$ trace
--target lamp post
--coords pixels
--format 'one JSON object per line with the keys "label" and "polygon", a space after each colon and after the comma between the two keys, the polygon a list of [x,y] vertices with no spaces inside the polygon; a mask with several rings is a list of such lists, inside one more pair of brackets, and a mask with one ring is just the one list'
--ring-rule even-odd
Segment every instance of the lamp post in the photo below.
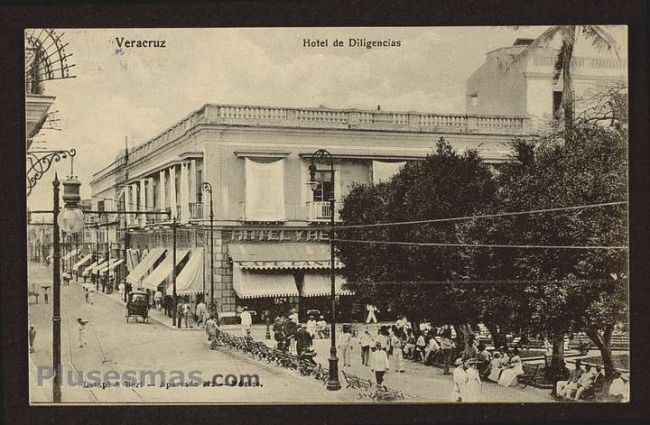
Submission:
{"label": "lamp post", "polygon": [[[338,372],[338,362],[336,346],[336,310],[335,277],[335,253],[334,248],[335,226],[334,214],[335,210],[335,199],[333,190],[329,199],[330,207],[330,227],[329,231],[330,247],[330,253],[331,293],[331,339],[329,365],[329,379],[327,383],[327,389],[331,391],[340,390],[341,386],[339,381]],[[311,162],[309,167],[310,177],[308,184],[314,193],[317,189],[318,183],[315,179],[317,168],[315,164],[316,161],[329,161],[332,184],[334,177],[334,162],[331,153],[324,149],[320,149],[311,156]]]}
{"label": "lamp post", "polygon": [[[176,228],[177,226],[176,217],[173,217],[172,222],[172,269],[173,299],[173,308],[172,315],[173,321],[172,323],[175,328],[177,324],[177,304],[176,281]],[[180,327],[181,319],[182,318],[178,317],[178,327]]]}
{"label": "lamp post", "polygon": [[80,182],[72,176],[63,181],[64,192],[63,197],[65,204],[63,211],[59,211],[59,184],[58,177],[56,174],[53,184],[53,266],[53,365],[55,372],[53,383],[53,403],[61,403],[61,389],[60,385],[61,365],[61,331],[60,294],[61,288],[60,261],[61,253],[59,229],[69,234],[74,234],[82,230],[84,225],[84,216],[78,205],[80,198],[79,192]]}
{"label": "lamp post", "polygon": [[[210,197],[210,239],[211,237],[210,244],[211,271],[210,274],[211,275],[210,282],[210,309],[211,313],[215,313],[214,308],[214,223],[213,200],[213,194],[212,185],[208,182],[201,182],[201,190],[209,193]],[[203,291],[205,298],[205,287]]]}

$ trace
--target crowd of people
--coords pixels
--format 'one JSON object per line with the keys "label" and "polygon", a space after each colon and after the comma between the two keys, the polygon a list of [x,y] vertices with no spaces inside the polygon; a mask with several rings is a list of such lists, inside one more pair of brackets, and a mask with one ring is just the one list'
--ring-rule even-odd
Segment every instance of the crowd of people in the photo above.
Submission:
{"label": "crowd of people", "polygon": [[[343,368],[350,367],[355,338],[360,347],[361,363],[370,369],[378,385],[383,385],[386,372],[392,369],[398,373],[405,372],[405,363],[409,361],[442,367],[444,375],[452,375],[453,387],[452,400],[456,402],[476,402],[482,400],[483,382],[491,382],[503,387],[516,387],[524,372],[519,347],[501,346],[493,351],[488,350],[487,346],[473,335],[469,335],[462,349],[458,350],[450,327],[414,330],[405,316],[401,316],[393,325],[381,325],[373,333],[367,324],[358,332],[350,325],[343,325],[343,332],[336,337],[339,360]],[[323,333],[328,327],[322,315],[318,320],[312,315],[306,323],[299,323],[297,311],[293,308],[287,315],[281,314],[273,322],[272,331],[277,349],[296,355],[315,364],[314,339],[328,337]],[[578,359],[574,371],[564,380],[557,382],[556,389],[557,397],[569,400],[579,400],[606,384],[605,376],[600,367],[586,365],[584,371]],[[614,400],[629,400],[629,379],[617,372],[607,392]],[[242,336],[251,339],[251,315],[244,307],[240,315]],[[218,321],[212,313],[205,321],[206,331],[213,346],[217,343],[215,338]]]}

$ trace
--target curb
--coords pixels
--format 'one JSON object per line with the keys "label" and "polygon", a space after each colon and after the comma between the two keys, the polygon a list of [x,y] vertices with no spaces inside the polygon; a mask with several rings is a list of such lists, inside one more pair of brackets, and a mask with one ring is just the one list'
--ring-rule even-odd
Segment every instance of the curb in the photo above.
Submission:
{"label": "curb", "polygon": [[[148,318],[157,323],[166,327],[171,330],[182,331],[200,331],[204,329],[200,328],[178,328],[150,314]],[[101,295],[124,307],[127,305],[123,301],[103,292],[95,291],[95,293]],[[75,283],[80,286],[84,283],[80,283],[82,282],[70,281]]]}

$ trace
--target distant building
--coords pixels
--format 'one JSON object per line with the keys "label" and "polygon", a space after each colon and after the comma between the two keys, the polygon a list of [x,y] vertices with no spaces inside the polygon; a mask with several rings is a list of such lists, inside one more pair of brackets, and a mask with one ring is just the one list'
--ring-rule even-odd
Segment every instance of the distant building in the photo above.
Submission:
{"label": "distant building", "polygon": [[[177,289],[179,294],[195,300],[205,291],[210,299],[209,194],[201,191],[201,181],[211,183],[213,190],[215,230],[214,267],[215,297],[224,320],[233,320],[237,310],[245,305],[259,313],[267,309],[275,313],[297,306],[302,318],[309,309],[329,310],[329,245],[324,227],[333,213],[338,221],[338,212],[330,209],[328,199],[334,194],[338,208],[353,183],[371,184],[390,178],[405,162],[421,160],[442,136],[460,150],[477,147],[487,161],[502,161],[508,153],[503,143],[514,136],[529,134],[528,120],[520,117],[353,110],[321,108],[295,108],[207,104],[148,141],[118,156],[113,162],[94,174],[91,186],[93,199],[108,210],[121,210],[127,214],[106,214],[98,219],[110,236],[114,234],[120,248],[112,253],[126,258],[131,273],[127,279],[134,286],[171,294],[171,218],[177,219]],[[315,194],[308,188],[310,156],[320,148],[327,149],[334,156],[335,170],[332,177],[326,164],[319,164],[316,179],[320,182]],[[353,296],[339,288],[342,318],[363,314]],[[168,212],[169,216],[128,214],[136,211]],[[337,287],[344,281],[338,276]]]}
{"label": "distant building", "polygon": [[[563,82],[561,75],[558,80],[554,81],[557,50],[550,48],[539,48],[534,50],[515,65],[510,66],[513,57],[519,54],[531,43],[533,39],[517,39],[513,45],[488,52],[484,64],[471,75],[466,84],[466,106],[468,114],[521,116],[530,118],[533,128],[541,128],[561,118],[561,109]],[[574,95],[577,110],[580,111],[580,101],[592,96],[610,82],[625,82],[627,78],[626,62],[608,54],[595,57],[574,57],[572,68]]]}

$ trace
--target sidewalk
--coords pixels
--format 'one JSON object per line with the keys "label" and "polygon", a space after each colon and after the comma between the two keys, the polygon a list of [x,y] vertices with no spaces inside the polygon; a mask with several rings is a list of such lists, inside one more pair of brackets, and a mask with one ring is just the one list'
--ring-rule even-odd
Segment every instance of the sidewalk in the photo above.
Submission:
{"label": "sidewalk", "polygon": [[[163,310],[159,311],[154,307],[149,309],[149,318],[157,323],[162,325],[170,329],[175,330],[183,330],[190,331],[205,330],[199,327],[187,328],[183,327],[179,328],[172,326],[172,319],[166,316]],[[108,293],[104,293],[99,290],[92,293],[105,297],[125,307],[127,303],[122,300],[119,292],[115,291],[109,294]],[[84,284],[82,280],[78,282],[71,280],[71,284],[76,284],[80,287]]]}
{"label": "sidewalk", "polygon": [[[451,401],[452,385],[452,375],[443,375],[442,369],[409,360],[404,360],[405,373],[396,373],[396,360],[392,355],[389,359],[390,369],[385,376],[384,384],[390,388],[404,393],[410,401],[429,402],[444,402]],[[484,382],[482,386],[483,390],[483,402],[503,402],[510,403],[533,402],[555,402],[551,398],[548,390],[541,390],[530,386],[525,389],[513,388],[504,388],[492,383]],[[358,338],[352,337],[351,366],[343,367],[340,350],[337,346],[339,361],[339,368],[349,374],[375,382],[374,373],[361,362],[361,352]],[[316,361],[327,369],[331,339],[314,339],[312,348],[317,352]],[[251,333],[253,338],[271,347],[275,346],[275,340],[265,338],[266,327],[262,325],[252,326]],[[225,326],[221,329],[236,335],[241,335],[239,326]],[[340,377],[342,388],[347,385],[341,373]],[[371,335],[377,334],[373,324],[370,328]]]}

